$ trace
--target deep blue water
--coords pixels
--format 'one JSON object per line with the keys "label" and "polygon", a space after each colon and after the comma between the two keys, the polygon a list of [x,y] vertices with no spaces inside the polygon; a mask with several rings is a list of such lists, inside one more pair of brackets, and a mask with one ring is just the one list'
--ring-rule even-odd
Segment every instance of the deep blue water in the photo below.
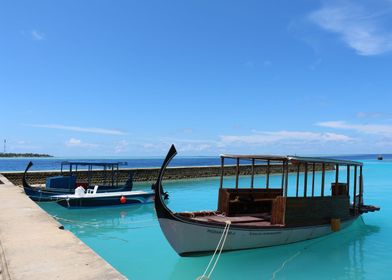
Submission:
{"label": "deep blue water", "polygon": [[[31,170],[59,170],[62,161],[78,161],[101,162],[123,162],[122,168],[127,168],[160,167],[163,160],[164,159],[159,157],[141,158],[129,158],[123,157],[113,158],[105,157],[97,158],[99,157],[89,158],[55,158],[0,158],[0,171],[23,171],[31,160],[34,164]],[[218,156],[214,157],[203,156],[199,157],[182,157],[176,156],[171,163],[171,166],[197,166],[220,165],[220,159]],[[376,159],[378,155],[372,154],[366,155],[358,155],[330,156],[334,158],[354,160],[361,159]],[[392,154],[383,155],[384,160],[392,160]],[[230,164],[230,160],[226,160],[226,164]]]}

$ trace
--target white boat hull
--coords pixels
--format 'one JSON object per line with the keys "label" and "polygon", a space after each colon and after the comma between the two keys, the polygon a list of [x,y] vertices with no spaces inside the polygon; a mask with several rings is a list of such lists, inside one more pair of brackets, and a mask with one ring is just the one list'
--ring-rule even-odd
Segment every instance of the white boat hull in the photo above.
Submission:
{"label": "white boat hull", "polygon": [[[289,228],[274,228],[246,229],[230,228],[223,251],[246,249],[280,245],[302,241],[317,238],[332,233],[331,226],[328,224],[324,225]],[[175,251],[181,255],[187,255],[214,251],[222,234],[223,227],[203,225],[170,219],[160,218],[159,223],[167,239]],[[353,223],[355,219],[342,221],[340,229],[344,229]]]}

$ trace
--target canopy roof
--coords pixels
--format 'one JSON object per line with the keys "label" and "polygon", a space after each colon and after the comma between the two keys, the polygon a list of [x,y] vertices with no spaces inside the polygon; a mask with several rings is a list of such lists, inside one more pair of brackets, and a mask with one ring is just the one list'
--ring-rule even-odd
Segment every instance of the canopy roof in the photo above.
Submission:
{"label": "canopy roof", "polygon": [[112,167],[112,166],[116,167],[120,165],[126,165],[126,163],[124,162],[96,162],[90,161],[92,162],[84,161],[63,161],[62,163],[61,161],[61,165],[70,165],[89,166],[95,166]]}
{"label": "canopy roof", "polygon": [[289,161],[292,162],[315,163],[324,163],[344,165],[351,165],[362,166],[363,164],[362,162],[346,160],[335,159],[320,157],[310,157],[290,156],[268,155],[240,155],[226,154],[222,154],[220,158],[240,159],[244,160],[248,160],[279,161],[285,162]]}

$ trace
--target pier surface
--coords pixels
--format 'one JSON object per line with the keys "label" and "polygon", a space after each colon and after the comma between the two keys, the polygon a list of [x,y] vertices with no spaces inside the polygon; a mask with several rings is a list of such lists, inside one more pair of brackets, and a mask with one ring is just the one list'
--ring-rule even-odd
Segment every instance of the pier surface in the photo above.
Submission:
{"label": "pier surface", "polygon": [[0,174],[0,280],[21,279],[127,279],[69,231],[60,229],[61,225],[25,195],[22,189],[14,185],[6,178]]}

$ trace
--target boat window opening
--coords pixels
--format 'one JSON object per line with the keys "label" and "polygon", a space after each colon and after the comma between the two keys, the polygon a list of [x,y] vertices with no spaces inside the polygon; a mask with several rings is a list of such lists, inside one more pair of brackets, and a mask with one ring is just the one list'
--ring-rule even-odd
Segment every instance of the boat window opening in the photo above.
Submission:
{"label": "boat window opening", "polygon": [[347,165],[347,173],[346,178],[347,176],[346,181],[347,190],[346,191],[349,196],[350,190],[350,165]]}
{"label": "boat window opening", "polygon": [[282,162],[281,178],[281,187],[282,191],[284,189],[285,173],[285,162]]}
{"label": "boat window opening", "polygon": [[118,186],[119,176],[120,175],[118,171],[118,164],[116,167],[116,172],[115,170],[116,173],[115,174],[116,182],[116,186]]}
{"label": "boat window opening", "polygon": [[300,165],[301,165],[298,161],[297,166],[296,181],[296,197],[298,197],[299,190],[299,186],[300,170]]}
{"label": "boat window opening", "polygon": [[221,156],[221,169],[220,184],[220,188],[223,188],[223,184],[224,170],[224,158],[225,157]]}
{"label": "boat window opening", "polygon": [[267,163],[266,178],[266,188],[268,191],[269,186],[270,172],[270,161],[268,158]]}
{"label": "boat window opening", "polygon": [[238,157],[236,160],[236,177],[235,188],[238,189],[239,175],[239,165],[240,161]]}
{"label": "boat window opening", "polygon": [[322,163],[322,170],[321,185],[321,197],[324,197],[325,180],[325,163]]}
{"label": "boat window opening", "polygon": [[251,174],[251,189],[255,188],[254,187],[254,170],[255,160],[256,159],[252,158]]}
{"label": "boat window opening", "polygon": [[306,161],[304,164],[305,168],[304,175],[304,197],[307,197],[307,188],[308,172],[308,164]]}

